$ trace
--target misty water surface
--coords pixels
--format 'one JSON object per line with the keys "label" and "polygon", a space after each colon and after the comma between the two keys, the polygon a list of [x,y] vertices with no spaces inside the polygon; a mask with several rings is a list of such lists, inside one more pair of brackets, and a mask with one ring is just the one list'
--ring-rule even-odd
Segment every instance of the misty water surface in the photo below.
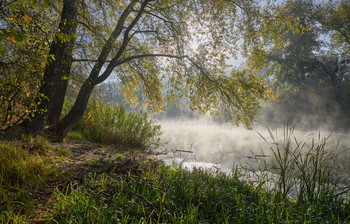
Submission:
{"label": "misty water surface", "polygon": [[[267,141],[272,142],[266,127],[262,125],[257,125],[251,130],[244,129],[243,127],[237,127],[230,124],[218,124],[209,120],[204,119],[195,121],[185,120],[165,120],[158,122],[162,125],[163,138],[167,143],[162,149],[168,151],[168,164],[170,159],[176,160],[177,163],[183,162],[191,162],[186,164],[191,167],[191,163],[195,162],[195,165],[201,164],[197,162],[211,163],[215,167],[219,167],[226,171],[232,169],[233,166],[245,167],[251,170],[258,170],[262,165],[261,160],[272,160],[271,153],[268,145],[259,134],[265,137]],[[350,146],[350,140],[348,133],[331,133],[325,130],[302,131],[296,127],[294,135],[298,141],[304,140],[310,143],[313,137],[317,143],[319,137],[323,138],[331,135],[326,144],[328,150],[333,150],[337,148],[338,140],[340,141],[337,151],[341,153],[337,160],[335,167],[336,172],[344,181],[349,182],[348,176],[350,165],[349,163],[350,155],[349,151],[345,152],[343,151]],[[280,143],[283,142],[284,129],[270,126],[273,135],[278,137]],[[193,151],[193,153],[180,152],[177,150],[186,151]],[[211,167],[207,164],[202,164],[205,168]],[[303,148],[307,150],[308,146]]]}

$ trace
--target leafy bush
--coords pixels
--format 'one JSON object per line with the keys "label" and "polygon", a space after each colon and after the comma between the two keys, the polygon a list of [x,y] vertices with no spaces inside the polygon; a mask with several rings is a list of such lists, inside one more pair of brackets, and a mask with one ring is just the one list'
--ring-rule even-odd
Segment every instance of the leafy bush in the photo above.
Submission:
{"label": "leafy bush", "polygon": [[[116,106],[114,107],[108,104],[100,102],[96,100],[92,100],[89,104],[82,119],[73,130],[78,130],[82,133],[84,138],[94,142],[108,144],[114,144],[133,147],[145,147],[151,144],[156,144],[160,142],[160,125],[156,125],[154,121],[148,119],[148,116],[146,112],[133,112],[127,113],[124,107]],[[67,102],[65,106],[69,107],[70,106]]]}

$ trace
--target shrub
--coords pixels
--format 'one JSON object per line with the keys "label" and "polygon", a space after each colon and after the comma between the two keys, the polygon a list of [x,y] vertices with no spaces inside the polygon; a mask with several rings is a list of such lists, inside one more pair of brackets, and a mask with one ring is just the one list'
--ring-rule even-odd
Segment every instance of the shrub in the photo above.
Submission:
{"label": "shrub", "polygon": [[[158,144],[160,141],[160,125],[158,125],[153,121],[149,119],[146,112],[126,112],[125,108],[120,106],[112,106],[108,104],[100,102],[94,99],[89,104],[82,119],[81,120],[74,129],[80,131],[85,139],[98,143],[111,144],[133,147],[146,147],[152,144]],[[69,107],[69,103],[65,104]]]}

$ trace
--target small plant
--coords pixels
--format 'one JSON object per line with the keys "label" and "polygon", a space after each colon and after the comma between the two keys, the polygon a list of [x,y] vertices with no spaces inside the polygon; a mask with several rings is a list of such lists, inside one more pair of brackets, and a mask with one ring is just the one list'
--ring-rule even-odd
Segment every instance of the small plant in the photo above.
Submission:
{"label": "small plant", "polygon": [[11,223],[22,224],[26,223],[26,217],[18,213],[17,214],[11,211],[3,211],[1,215],[0,213],[0,223]]}
{"label": "small plant", "polygon": [[117,154],[114,156],[114,160],[122,160],[124,157],[124,155],[122,154]]}
{"label": "small plant", "polygon": [[59,146],[61,147],[57,147],[56,150],[59,156],[68,156],[72,154],[72,152],[67,148],[63,146]]}
{"label": "small plant", "polygon": [[79,141],[83,141],[85,140],[81,133],[81,132],[76,131],[72,131],[68,133],[67,136],[68,139]]}

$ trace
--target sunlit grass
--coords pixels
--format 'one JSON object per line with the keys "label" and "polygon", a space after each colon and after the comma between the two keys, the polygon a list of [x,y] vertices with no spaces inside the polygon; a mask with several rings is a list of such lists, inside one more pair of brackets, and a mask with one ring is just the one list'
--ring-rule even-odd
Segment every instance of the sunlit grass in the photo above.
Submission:
{"label": "sunlit grass", "polygon": [[[75,131],[79,131],[83,138],[96,143],[111,144],[133,147],[143,148],[153,144],[160,144],[160,134],[161,136],[160,125],[149,119],[146,112],[127,112],[124,107],[116,106],[112,106],[108,104],[99,102],[96,100],[91,100],[85,112],[84,116],[74,129]],[[70,134],[69,137],[77,138],[80,137],[76,134]],[[64,106],[68,108],[71,106],[67,101]]]}
{"label": "sunlit grass", "polygon": [[[274,190],[264,189],[263,178],[258,185],[244,179],[242,170],[234,168],[231,175],[196,168],[191,172],[180,167],[168,167],[154,160],[150,159],[139,150],[128,152],[122,151],[106,158],[103,154],[94,157],[84,164],[90,169],[89,173],[81,173],[81,182],[72,181],[64,190],[56,190],[46,205],[47,210],[38,218],[47,223],[350,223],[350,202],[340,197],[336,182],[332,177],[332,165],[336,160],[337,152],[328,149],[328,138],[319,138],[307,144],[294,138],[293,133],[294,129],[286,129],[282,143],[270,130],[271,142],[264,137],[270,147],[272,158],[265,163],[272,172],[280,174]],[[34,201],[31,194],[36,187],[45,185],[50,176],[59,171],[53,165],[72,153],[64,146],[53,146],[43,137],[22,136],[18,141],[0,141],[0,163],[1,167],[0,180],[0,223],[29,223],[33,217]],[[288,197],[294,187],[300,190],[295,198]],[[106,145],[99,143],[96,147],[106,151]]]}
{"label": "sunlit grass", "polygon": [[83,137],[81,132],[77,131],[72,131],[68,133],[67,136],[68,139],[79,141],[82,142],[80,141],[85,141],[84,137]]}
{"label": "sunlit grass", "polygon": [[275,200],[277,194],[273,194],[240,179],[241,175],[239,170],[235,169],[231,176],[220,173],[207,172],[201,169],[195,169],[191,172],[180,168],[173,168],[160,165],[155,166],[148,160],[133,160],[129,161],[138,169],[139,175],[132,172],[119,175],[117,165],[114,171],[100,176],[90,175],[83,185],[78,186],[70,185],[65,192],[57,191],[52,200],[58,203],[49,218],[59,223],[149,223],[338,223],[349,219],[349,202],[336,201],[337,207],[331,206],[326,210],[323,201],[314,201],[302,206],[297,201],[286,198],[282,200]]}
{"label": "sunlit grass", "polygon": [[22,139],[11,141],[0,140],[0,211],[3,211],[0,215],[0,223],[20,223],[24,222],[25,217],[23,214],[30,212],[33,205],[30,194],[34,189],[42,184],[44,184],[48,177],[57,172],[57,169],[52,164],[52,157],[47,153],[53,149],[53,148],[49,142],[44,137],[33,137],[29,135],[26,136],[22,136]]}

